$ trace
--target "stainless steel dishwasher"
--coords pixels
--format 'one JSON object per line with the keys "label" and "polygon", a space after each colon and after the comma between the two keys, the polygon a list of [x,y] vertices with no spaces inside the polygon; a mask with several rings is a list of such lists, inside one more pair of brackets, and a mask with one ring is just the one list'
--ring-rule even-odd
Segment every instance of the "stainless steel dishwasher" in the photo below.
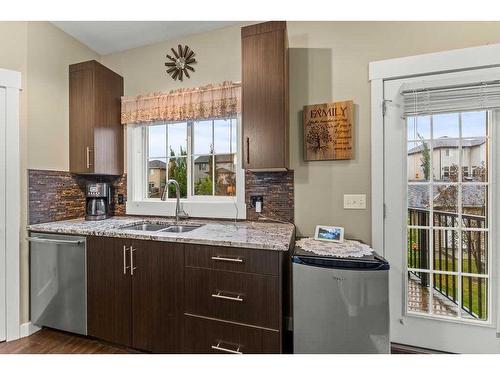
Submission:
{"label": "stainless steel dishwasher", "polygon": [[43,326],[80,334],[87,334],[86,254],[86,238],[77,236],[39,233],[31,233],[29,238],[30,246],[30,310],[32,323],[38,326]]}

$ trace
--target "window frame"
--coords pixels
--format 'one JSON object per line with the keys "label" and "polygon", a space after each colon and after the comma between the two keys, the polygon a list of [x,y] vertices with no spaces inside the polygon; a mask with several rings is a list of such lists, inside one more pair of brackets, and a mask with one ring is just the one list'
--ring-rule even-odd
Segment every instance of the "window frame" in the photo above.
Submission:
{"label": "window frame", "polygon": [[[167,198],[164,202],[159,198],[147,198],[148,185],[147,172],[148,172],[147,163],[149,158],[148,151],[148,127],[163,124],[167,122],[155,122],[153,123],[127,124],[126,128],[127,138],[127,148],[126,152],[128,179],[127,177],[128,198],[126,206],[126,213],[137,215],[163,215],[174,216],[176,198]],[[241,118],[238,116],[234,118],[236,122],[236,148],[235,152],[236,162],[236,194],[232,196],[202,195],[194,195],[192,190],[193,158],[192,152],[193,130],[194,121],[187,121],[187,153],[186,160],[188,164],[187,181],[187,198],[181,198],[181,202],[186,212],[192,217],[202,217],[246,219],[245,188],[245,175],[241,165]],[[178,123],[184,121],[176,121],[170,123]],[[168,155],[166,169],[168,170]],[[167,156],[169,151],[167,148]]]}

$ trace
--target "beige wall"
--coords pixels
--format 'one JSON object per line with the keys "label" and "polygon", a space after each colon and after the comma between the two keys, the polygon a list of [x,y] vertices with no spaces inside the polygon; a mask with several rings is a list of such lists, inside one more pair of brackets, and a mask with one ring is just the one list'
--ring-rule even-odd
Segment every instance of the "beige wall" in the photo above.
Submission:
{"label": "beige wall", "polygon": [[[500,23],[471,23],[355,22],[288,22],[288,29],[290,53],[290,110],[291,166],[295,171],[295,218],[299,235],[312,235],[316,224],[344,226],[348,237],[371,241],[370,202],[370,89],[368,78],[368,62],[377,60],[500,42]],[[125,76],[125,95],[135,95],[228,80],[240,80],[240,27],[236,26],[101,57],[101,62]],[[303,105],[353,99],[356,105],[355,146],[355,159],[350,161],[304,162],[302,152],[302,129],[301,112]],[[197,54],[198,64],[192,78],[182,83],[176,82],[166,76],[164,67],[165,55],[176,43],[188,44]],[[343,210],[343,194],[366,193],[368,200],[367,210]]]}
{"label": "beige wall", "polygon": [[76,62],[100,58],[97,54],[47,22],[0,22],[0,68],[16,70],[22,72],[22,83],[20,125],[21,203],[21,322],[29,321],[29,291],[28,246],[25,240],[27,220],[27,169],[37,169],[68,170],[69,165],[68,104],[68,65]]}

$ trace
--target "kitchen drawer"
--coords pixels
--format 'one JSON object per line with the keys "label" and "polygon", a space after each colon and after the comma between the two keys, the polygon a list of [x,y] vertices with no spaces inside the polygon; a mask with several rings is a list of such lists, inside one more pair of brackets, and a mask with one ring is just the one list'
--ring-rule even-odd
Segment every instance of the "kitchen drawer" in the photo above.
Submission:
{"label": "kitchen drawer", "polygon": [[264,274],[273,275],[278,275],[279,271],[280,251],[265,250],[247,249],[230,247],[198,245],[185,245],[185,266],[209,268],[213,269]]}
{"label": "kitchen drawer", "polygon": [[203,318],[185,315],[185,352],[198,354],[217,353],[249,354],[270,353],[280,353],[280,332],[273,331]]}
{"label": "kitchen drawer", "polygon": [[279,281],[277,276],[262,275],[186,267],[185,272],[185,312],[193,314],[275,329],[280,329],[280,304]]}

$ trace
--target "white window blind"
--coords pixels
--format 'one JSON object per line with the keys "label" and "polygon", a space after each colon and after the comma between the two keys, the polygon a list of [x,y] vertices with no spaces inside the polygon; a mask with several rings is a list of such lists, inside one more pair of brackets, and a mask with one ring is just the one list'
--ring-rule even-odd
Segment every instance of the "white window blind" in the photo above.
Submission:
{"label": "white window blind", "polygon": [[500,80],[493,81],[477,81],[473,83],[425,87],[425,83],[403,85],[401,92],[403,99],[403,117],[426,115],[436,113],[462,112],[480,110],[486,110],[500,108]]}

